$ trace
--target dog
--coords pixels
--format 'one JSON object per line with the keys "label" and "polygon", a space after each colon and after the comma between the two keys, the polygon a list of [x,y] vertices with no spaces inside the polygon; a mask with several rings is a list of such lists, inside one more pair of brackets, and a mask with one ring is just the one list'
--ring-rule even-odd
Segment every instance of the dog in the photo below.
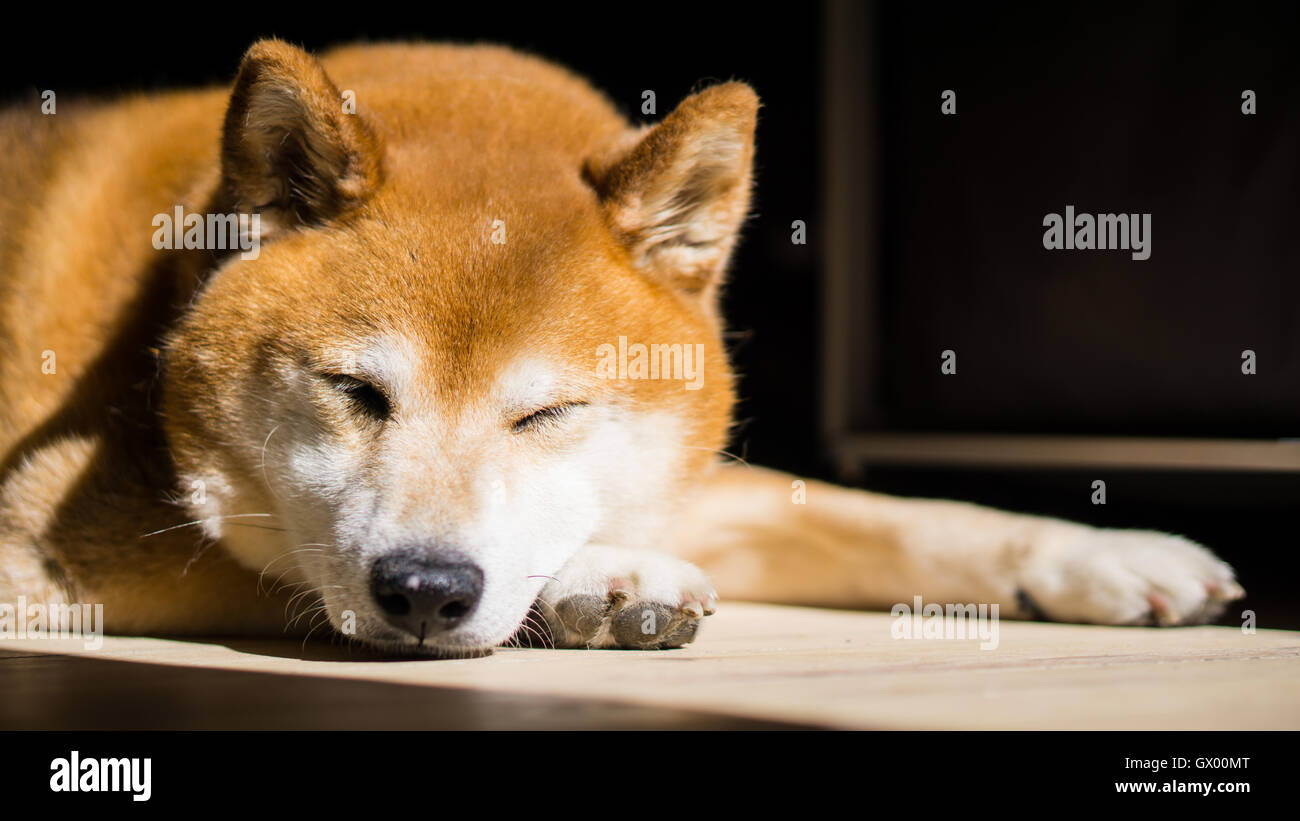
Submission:
{"label": "dog", "polygon": [[[523,634],[560,648],[672,648],[690,642],[721,598],[871,609],[913,600],[991,603],[1009,616],[1104,624],[1190,624],[1212,619],[1243,592],[1229,566],[1189,539],[1155,532],[1110,530],[945,501],[893,498],[797,478],[723,459],[736,394],[717,303],[749,205],[759,98],[744,82],[719,83],[691,95],[654,126],[634,128],[587,81],[549,62],[500,47],[408,44],[344,47],[317,58],[274,38],[253,44],[231,88],[135,96],[108,103],[58,102],[54,115],[29,105],[1,116],[0,336],[5,351],[0,389],[0,602],[101,603],[109,632],[163,635],[307,635],[321,627],[383,651],[446,656],[477,655]],[[203,215],[239,215],[237,243],[202,239]]]}

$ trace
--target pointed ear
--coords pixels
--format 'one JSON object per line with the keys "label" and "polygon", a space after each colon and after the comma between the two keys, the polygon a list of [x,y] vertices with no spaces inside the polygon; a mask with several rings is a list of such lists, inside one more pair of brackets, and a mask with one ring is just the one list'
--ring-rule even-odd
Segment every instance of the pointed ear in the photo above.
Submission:
{"label": "pointed ear", "polygon": [[627,247],[635,263],[692,294],[711,293],[723,277],[729,256],[748,210],[758,97],[748,85],[736,81],[711,87],[686,99],[659,124],[589,159],[584,172],[601,199],[610,226]]}
{"label": "pointed ear", "polygon": [[274,232],[275,228],[317,223],[343,213],[369,196],[380,182],[380,150],[378,141],[360,115],[345,113],[343,97],[314,57],[280,40],[257,41],[245,54],[236,79],[225,119],[221,157],[224,196],[233,210],[261,212],[264,234]]}

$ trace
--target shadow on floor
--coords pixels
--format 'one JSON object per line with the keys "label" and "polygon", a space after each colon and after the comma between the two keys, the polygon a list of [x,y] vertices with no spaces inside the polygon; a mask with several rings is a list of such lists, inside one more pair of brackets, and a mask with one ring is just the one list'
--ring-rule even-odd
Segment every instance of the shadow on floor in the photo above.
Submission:
{"label": "shadow on floor", "polygon": [[461,730],[662,729],[666,730],[801,729],[798,725],[743,719],[701,712],[598,701],[258,672],[218,670],[71,656],[0,654],[0,730]]}

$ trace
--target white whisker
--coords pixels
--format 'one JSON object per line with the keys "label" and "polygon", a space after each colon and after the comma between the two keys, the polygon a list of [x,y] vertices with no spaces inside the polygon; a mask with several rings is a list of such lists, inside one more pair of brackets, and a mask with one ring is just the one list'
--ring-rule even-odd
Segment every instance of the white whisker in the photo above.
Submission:
{"label": "white whisker", "polygon": [[236,514],[206,518],[164,528],[140,536],[141,539],[156,535],[170,531],[202,524],[230,519],[261,517],[272,517],[276,514],[266,513],[252,513],[248,514]]}
{"label": "white whisker", "polygon": [[261,471],[263,475],[264,481],[269,491],[278,499],[280,498],[270,483],[266,468],[266,453],[269,442],[272,436],[278,429],[280,425],[277,424],[268,434],[263,444],[261,451]]}

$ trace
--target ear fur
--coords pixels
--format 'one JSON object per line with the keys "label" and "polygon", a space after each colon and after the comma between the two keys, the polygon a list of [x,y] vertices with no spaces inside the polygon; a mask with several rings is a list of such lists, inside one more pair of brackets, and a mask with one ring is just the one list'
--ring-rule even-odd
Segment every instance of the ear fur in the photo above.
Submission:
{"label": "ear fur", "polygon": [[297,47],[270,38],[255,43],[244,56],[232,92],[224,124],[221,156],[224,197],[233,210],[261,212],[264,233],[299,224],[314,224],[339,215],[365,199],[381,182],[379,142],[360,115],[345,113],[343,97],[317,60]]}
{"label": "ear fur", "polygon": [[638,265],[691,294],[711,293],[721,280],[749,205],[758,97],[746,83],[730,82],[705,89],[687,98],[660,123],[588,159],[584,172],[600,197],[610,225]]}

